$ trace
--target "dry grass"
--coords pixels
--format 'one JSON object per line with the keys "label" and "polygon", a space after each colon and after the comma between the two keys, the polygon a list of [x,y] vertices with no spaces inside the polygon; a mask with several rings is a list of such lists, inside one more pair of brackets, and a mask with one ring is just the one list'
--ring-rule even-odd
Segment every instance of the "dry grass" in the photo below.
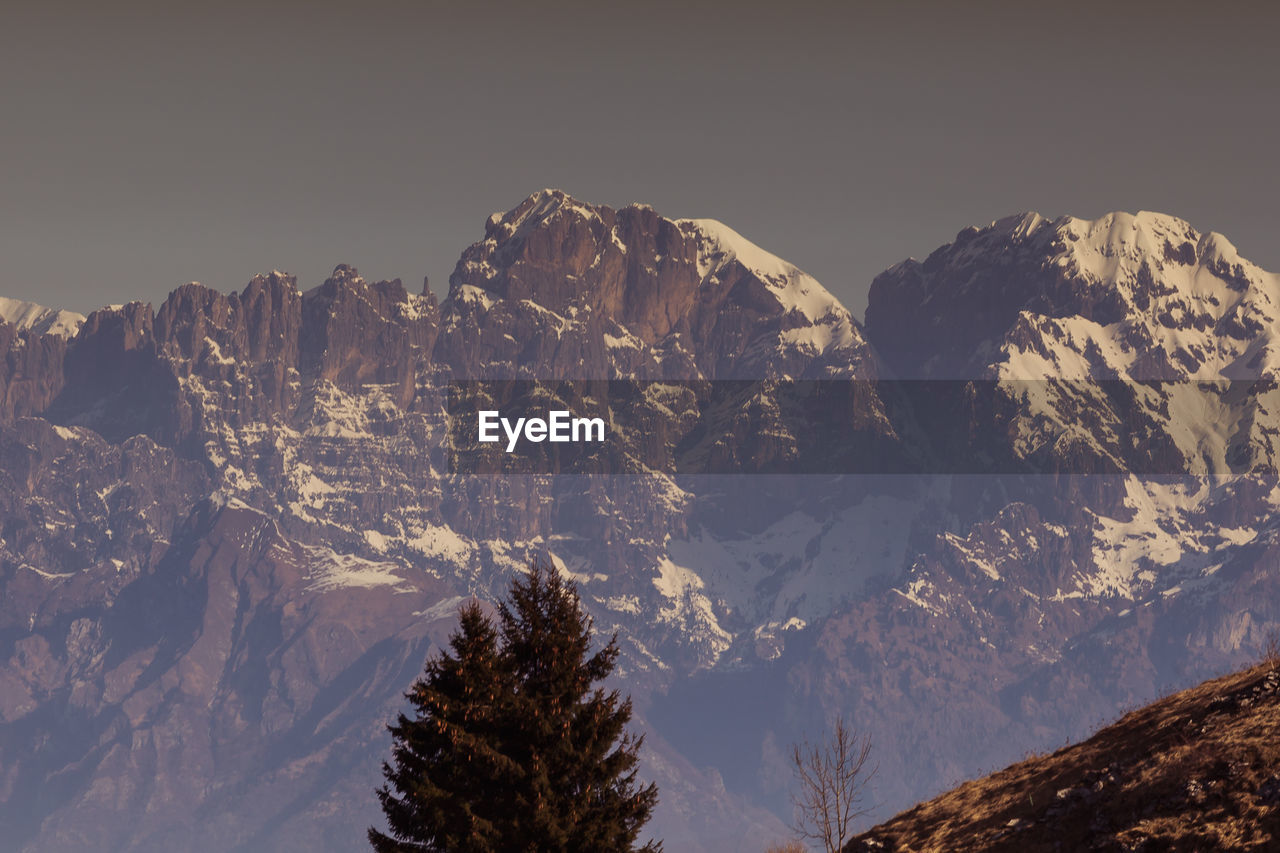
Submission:
{"label": "dry grass", "polygon": [[788,841],[772,844],[766,849],[765,853],[807,853],[807,849],[800,841]]}
{"label": "dry grass", "polygon": [[1280,672],[1265,662],[1249,670],[1217,679],[1131,712],[1085,741],[1046,756],[1026,760],[985,778],[968,782],[859,836],[847,850],[914,851],[1110,851],[1280,850]]}

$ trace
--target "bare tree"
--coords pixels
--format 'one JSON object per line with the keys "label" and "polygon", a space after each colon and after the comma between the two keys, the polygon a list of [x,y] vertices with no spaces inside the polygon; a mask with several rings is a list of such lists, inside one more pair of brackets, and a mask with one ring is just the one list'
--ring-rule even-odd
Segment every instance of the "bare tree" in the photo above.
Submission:
{"label": "bare tree", "polygon": [[871,750],[870,735],[860,736],[839,717],[830,738],[822,744],[814,745],[807,741],[793,746],[792,760],[794,773],[799,785],[799,792],[792,797],[795,808],[795,823],[791,828],[803,838],[820,842],[828,853],[838,853],[852,836],[852,826],[856,820],[870,812],[870,806],[864,805],[865,789],[878,768],[868,765]]}

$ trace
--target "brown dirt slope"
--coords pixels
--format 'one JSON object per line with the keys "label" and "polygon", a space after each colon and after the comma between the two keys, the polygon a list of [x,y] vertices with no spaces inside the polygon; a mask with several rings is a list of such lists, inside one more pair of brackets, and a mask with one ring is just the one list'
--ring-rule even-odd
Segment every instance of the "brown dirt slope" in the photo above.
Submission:
{"label": "brown dirt slope", "polygon": [[1280,851],[1280,664],[1278,660],[1201,684],[1128,714],[1089,739],[1046,756],[1032,758],[984,778],[974,780],[907,811],[857,837],[845,851],[1017,851],[1021,853],[1055,851]]}

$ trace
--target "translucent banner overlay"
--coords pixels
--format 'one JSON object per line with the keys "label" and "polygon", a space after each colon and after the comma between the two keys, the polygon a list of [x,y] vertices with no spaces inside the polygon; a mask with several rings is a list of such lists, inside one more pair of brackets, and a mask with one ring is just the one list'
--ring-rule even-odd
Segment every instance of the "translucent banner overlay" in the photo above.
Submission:
{"label": "translucent banner overlay", "polygon": [[1280,392],[1273,380],[1190,381],[1072,380],[842,380],[592,381],[475,380],[450,383],[447,396],[449,469],[458,474],[1059,474],[1225,475],[1275,471],[1280,441]]}

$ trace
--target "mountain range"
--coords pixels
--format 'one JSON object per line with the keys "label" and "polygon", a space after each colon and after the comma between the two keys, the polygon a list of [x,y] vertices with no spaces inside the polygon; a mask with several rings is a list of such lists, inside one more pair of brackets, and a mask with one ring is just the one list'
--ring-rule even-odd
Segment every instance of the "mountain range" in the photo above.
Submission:
{"label": "mountain range", "polygon": [[[579,588],[600,632],[619,632],[617,685],[632,694],[661,801],[652,829],[674,851],[756,850],[787,835],[788,745],[842,715],[874,740],[878,813],[885,816],[991,767],[1085,734],[1126,707],[1249,661],[1280,622],[1276,526],[1280,278],[1241,258],[1227,239],[1163,214],[1110,214],[1094,221],[1023,214],[962,232],[923,261],[905,260],[874,279],[862,323],[813,278],[714,220],[671,220],[640,204],[613,210],[546,189],[486,221],[482,238],[462,252],[444,300],[338,266],[326,283],[306,291],[278,270],[253,278],[239,294],[184,284],[157,308],[136,302],[78,315],[0,299],[0,823],[17,850],[354,850],[379,813],[372,793],[401,696],[469,596],[495,601],[532,554],[546,554]],[[448,390],[463,381],[515,379],[631,382],[610,454],[527,473],[463,473],[452,466]],[[782,399],[798,382],[847,389],[824,403],[847,455],[824,471],[822,449]],[[687,450],[706,467],[677,464]]]}

